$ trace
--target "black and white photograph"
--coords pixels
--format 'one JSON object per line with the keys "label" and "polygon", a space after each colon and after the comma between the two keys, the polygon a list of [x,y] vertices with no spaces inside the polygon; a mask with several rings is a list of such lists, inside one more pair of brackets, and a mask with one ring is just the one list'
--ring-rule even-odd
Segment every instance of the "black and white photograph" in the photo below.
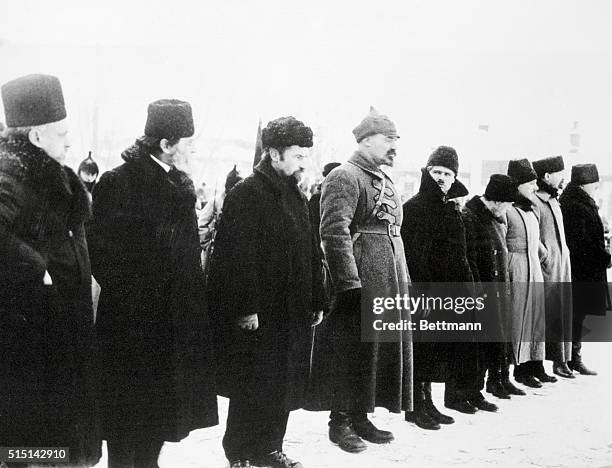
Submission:
{"label": "black and white photograph", "polygon": [[375,2],[336,0],[201,0],[108,0],[100,3],[71,0],[0,1],[0,468],[294,468],[509,467],[612,468],[612,303],[611,299],[612,145],[612,2],[608,0],[382,0]]}

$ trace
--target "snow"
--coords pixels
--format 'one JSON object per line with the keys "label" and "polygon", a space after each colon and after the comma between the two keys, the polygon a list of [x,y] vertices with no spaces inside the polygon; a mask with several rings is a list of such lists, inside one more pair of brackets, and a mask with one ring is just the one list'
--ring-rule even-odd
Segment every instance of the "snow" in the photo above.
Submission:
{"label": "snow", "polygon": [[[393,431],[396,441],[386,445],[370,445],[366,451],[356,455],[343,452],[327,439],[327,413],[296,411],[291,414],[284,448],[289,456],[302,462],[305,468],[349,467],[353,468],[417,466],[421,468],[447,466],[466,466],[475,467],[495,465],[502,466],[583,467],[612,466],[612,430],[610,426],[612,407],[608,399],[612,382],[612,374],[608,359],[612,356],[612,343],[584,343],[583,358],[588,365],[599,372],[599,376],[578,376],[574,380],[560,379],[558,383],[546,384],[540,389],[526,389],[527,396],[515,396],[510,400],[499,400],[487,394],[487,398],[501,407],[498,413],[486,413],[481,411],[474,416],[443,409],[443,384],[434,384],[434,400],[439,409],[454,417],[457,422],[438,431],[425,431],[403,420],[403,415],[391,414],[384,410],[377,411],[371,420],[379,427]],[[221,444],[227,410],[227,399],[219,398],[221,425],[212,428],[193,431],[187,438],[178,443],[165,443],[159,461],[160,468],[219,468],[228,466]],[[107,467],[106,449],[97,468]]]}

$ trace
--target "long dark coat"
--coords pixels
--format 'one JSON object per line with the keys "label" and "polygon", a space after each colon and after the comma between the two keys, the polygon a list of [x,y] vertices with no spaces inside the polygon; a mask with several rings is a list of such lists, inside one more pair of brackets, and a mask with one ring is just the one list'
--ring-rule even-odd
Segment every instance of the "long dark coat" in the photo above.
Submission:
{"label": "long dark coat", "polygon": [[560,201],[567,242],[570,252],[573,289],[573,311],[575,315],[606,315],[606,310],[610,310],[610,300],[607,282],[606,270],[610,262],[610,254],[605,249],[603,224],[599,215],[597,204],[589,195],[576,184],[569,183],[560,197]]}
{"label": "long dark coat", "polygon": [[[265,159],[258,164],[251,175],[235,186],[225,199],[216,237],[208,283],[208,300],[215,331],[217,356],[219,393],[230,398],[237,395],[250,397],[253,402],[278,402],[279,411],[290,411],[302,407],[308,380],[312,334],[312,313],[323,309],[323,296],[321,272],[321,261],[311,226],[306,199],[299,189],[295,177],[282,177],[273,169],[269,160]],[[252,314],[258,314],[259,328],[255,331],[241,330],[237,324],[238,318]]]}
{"label": "long dark coat", "polygon": [[[90,265],[83,224],[90,214],[88,198],[84,188],[73,171],[61,165],[30,143],[26,135],[13,135],[0,139],[0,442],[0,446],[69,446],[71,464],[91,466],[101,457],[101,440],[96,420],[94,374],[92,367],[94,348]],[[49,271],[54,286],[43,286],[44,271]]]}
{"label": "long dark coat", "polygon": [[466,203],[462,213],[462,217],[466,232],[467,256],[475,283],[488,283],[483,290],[490,298],[487,308],[481,318],[487,325],[492,327],[487,337],[488,343],[479,343],[480,355],[479,364],[487,363],[499,358],[500,354],[510,347],[504,345],[510,341],[512,328],[511,315],[508,308],[506,284],[509,280],[508,267],[508,252],[506,244],[506,226],[503,218],[497,217],[487,208],[479,196],[475,196]]}
{"label": "long dark coat", "polygon": [[[453,183],[446,196],[425,168],[423,168],[419,192],[403,205],[403,222],[401,232],[405,247],[407,264],[411,279],[417,288],[431,282],[442,283],[448,282],[459,283],[471,283],[473,279],[467,257],[465,230],[457,203],[451,199],[468,195],[468,189],[458,180]],[[446,381],[449,377],[449,365],[459,364],[462,360],[466,365],[475,362],[476,355],[462,343],[432,343],[418,342],[418,331],[414,346],[414,369],[415,381]],[[460,354],[466,359],[459,359]]]}
{"label": "long dark coat", "polygon": [[90,249],[94,276],[101,286],[96,327],[100,350],[100,373],[104,436],[108,438],[127,432],[128,436],[143,436],[178,442],[192,430],[217,424],[217,412],[211,337],[204,301],[204,281],[199,263],[200,251],[196,220],[194,187],[187,174],[174,170],[169,175],[145,152],[134,146],[123,153],[125,163],[102,176],[93,193],[93,219],[90,232]]}
{"label": "long dark coat", "polygon": [[[364,295],[389,296],[408,294],[409,280],[402,241],[399,236],[391,238],[386,231],[388,224],[401,225],[402,215],[399,195],[390,178],[358,150],[348,161],[332,171],[323,182],[321,202],[321,238],[336,292],[340,293],[359,288]],[[383,407],[392,412],[412,409],[412,336],[410,331],[398,331],[392,342],[362,341],[361,314],[358,306],[353,311],[332,310],[329,317],[317,328],[313,359],[313,398],[306,408],[312,410],[353,410],[373,412],[376,407]],[[379,198],[382,206],[375,217],[371,216]]]}

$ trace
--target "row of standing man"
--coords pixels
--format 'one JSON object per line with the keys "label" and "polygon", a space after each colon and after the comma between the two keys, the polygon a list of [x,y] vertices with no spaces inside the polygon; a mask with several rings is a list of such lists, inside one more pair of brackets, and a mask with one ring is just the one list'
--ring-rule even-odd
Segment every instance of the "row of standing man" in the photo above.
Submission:
{"label": "row of standing man", "polygon": [[[282,451],[289,412],[299,408],[329,412],[329,438],[343,450],[360,453],[369,443],[390,443],[394,434],[376,428],[367,417],[377,406],[405,414],[406,419],[429,430],[454,421],[437,410],[431,398],[431,381],[445,381],[445,406],[463,412],[498,409],[481,394],[487,369],[487,390],[500,398],[523,392],[509,381],[509,363],[515,364],[515,380],[531,387],[552,379],[541,365],[549,346],[529,337],[529,330],[510,330],[508,343],[486,346],[412,342],[410,331],[393,343],[362,343],[360,317],[362,288],[402,294],[413,282],[580,281],[592,286],[583,298],[573,298],[573,328],[579,332],[584,313],[603,313],[609,304],[604,277],[611,257],[605,250],[602,226],[592,192],[599,179],[594,165],[575,166],[559,207],[553,187],[560,158],[549,158],[532,167],[525,159],[510,162],[508,176],[492,175],[484,195],[472,198],[461,212],[454,200],[468,191],[456,178],[459,160],[453,148],[439,147],[426,162],[419,193],[403,206],[391,179],[380,167],[393,165],[398,134],[390,119],[372,110],[353,131],[359,149],[347,161],[329,172],[311,207],[297,185],[313,143],[311,129],[291,116],[272,120],[262,132],[263,158],[251,174],[225,194],[206,279],[201,267],[193,182],[173,162],[192,153],[193,120],[190,104],[172,98],[150,103],[143,135],[122,153],[124,164],[104,174],[94,188],[92,210],[86,188],[63,162],[70,143],[60,80],[49,75],[27,75],[1,86],[7,128],[0,138],[0,318],[2,322],[0,392],[1,446],[69,446],[72,466],[91,466],[100,460],[102,439],[107,441],[110,467],[155,467],[164,441],[180,441],[192,430],[218,424],[216,394],[230,398],[223,447],[231,466],[302,467]],[[549,343],[555,373],[571,379],[572,370],[589,373],[580,356],[580,336],[574,333],[573,344]],[[522,327],[537,329],[547,303],[525,298],[516,312]],[[91,296],[91,273],[102,287],[95,324]],[[328,272],[335,290],[330,303],[323,283]],[[563,316],[572,299],[551,311]],[[319,214],[320,229],[312,222]]]}

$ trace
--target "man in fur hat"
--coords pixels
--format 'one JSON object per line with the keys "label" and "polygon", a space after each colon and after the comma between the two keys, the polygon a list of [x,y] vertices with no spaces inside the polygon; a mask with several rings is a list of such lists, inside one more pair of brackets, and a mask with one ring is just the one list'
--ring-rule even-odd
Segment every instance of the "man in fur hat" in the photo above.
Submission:
{"label": "man in fur hat", "polygon": [[572,167],[571,180],[561,196],[560,201],[567,241],[570,253],[572,268],[573,310],[572,354],[568,367],[582,375],[596,375],[596,372],[588,368],[582,360],[582,333],[583,323],[587,315],[603,316],[611,309],[606,270],[610,267],[611,257],[605,246],[603,224],[600,217],[596,199],[599,188],[599,176],[596,164],[579,164]]}
{"label": "man in fur hat", "polygon": [[95,418],[93,371],[91,363],[94,325],[92,306],[90,265],[84,225],[90,214],[88,194],[75,173],[63,164],[70,142],[65,108],[61,85],[57,77],[46,75],[27,75],[4,84],[1,91],[7,127],[0,139],[0,355],[0,442],[2,446],[68,446],[71,466],[93,466],[101,456],[101,442]]}
{"label": "man in fur hat", "polygon": [[262,131],[263,157],[252,174],[229,191],[225,199],[212,254],[208,284],[210,312],[214,323],[219,376],[219,392],[230,399],[226,430],[223,441],[226,456],[233,468],[247,467],[252,465],[276,468],[302,468],[301,463],[288,458],[283,450],[283,441],[290,412],[302,407],[307,390],[312,328],[322,320],[323,298],[320,258],[309,216],[305,197],[298,188],[298,181],[306,166],[313,142],[311,129],[293,117],[281,117],[270,122]]}
{"label": "man in fur hat", "polygon": [[505,219],[506,213],[516,198],[516,186],[510,177],[502,174],[494,174],[490,177],[484,195],[471,198],[462,211],[462,217],[466,230],[467,256],[475,283],[486,283],[484,288],[490,296],[500,298],[498,302],[493,303],[496,324],[495,331],[500,341],[485,343],[478,343],[479,353],[479,372],[474,393],[480,392],[483,388],[485,375],[488,370],[486,391],[501,399],[509,399],[511,394],[525,395],[524,391],[514,386],[509,379],[509,367],[512,357],[509,339],[511,332],[511,322],[508,318],[505,286],[509,280],[508,269],[508,251],[506,245],[506,232]]}
{"label": "man in fur hat", "polygon": [[190,157],[193,152],[192,138],[194,130],[191,106],[187,102],[164,98],[149,105],[144,135],[122,153],[123,164],[103,175],[93,191],[93,218],[89,235],[93,274],[102,288],[96,325],[99,350],[103,433],[109,452],[109,466],[155,466],[164,441],[181,441],[191,430],[218,424],[210,330],[204,302],[204,279],[200,264],[200,250],[195,211],[196,198],[193,184],[187,175],[173,166],[177,160]]}
{"label": "man in fur hat", "polygon": [[517,201],[507,212],[507,233],[506,240],[508,251],[509,278],[511,283],[512,321],[512,341],[515,367],[514,374],[516,381],[533,388],[540,388],[543,382],[553,382],[557,379],[545,373],[541,364],[544,359],[545,347],[545,293],[543,285],[543,276],[540,261],[540,232],[538,220],[533,207],[537,182],[537,175],[528,159],[517,159],[509,161],[507,174],[514,180],[518,187]]}
{"label": "man in fur hat", "polygon": [[[562,212],[557,197],[563,185],[564,163],[562,156],[555,156],[534,161],[533,166],[538,176],[538,189],[533,200],[534,208],[539,220],[541,248],[540,254],[543,277],[545,282],[546,338],[545,355],[547,360],[553,361],[553,373],[565,378],[575,378],[567,364],[571,357],[571,332],[572,320],[571,316],[572,304],[570,255],[566,240]],[[540,373],[545,369],[539,368]]]}
{"label": "man in fur hat", "polygon": [[[426,285],[430,283],[471,283],[473,278],[467,258],[465,228],[455,199],[467,196],[468,190],[457,178],[459,161],[455,148],[440,146],[432,153],[422,171],[421,184],[418,193],[403,205],[405,223],[402,227],[402,235],[406,248],[406,257],[411,277],[415,284]],[[415,342],[415,391],[415,411],[406,415],[406,419],[425,429],[439,429],[441,424],[451,424],[455,419],[441,413],[434,405],[431,392],[431,381],[445,381],[445,407],[467,414],[474,414],[479,410],[496,411],[497,407],[473,391],[477,377],[477,349],[470,343]]]}

